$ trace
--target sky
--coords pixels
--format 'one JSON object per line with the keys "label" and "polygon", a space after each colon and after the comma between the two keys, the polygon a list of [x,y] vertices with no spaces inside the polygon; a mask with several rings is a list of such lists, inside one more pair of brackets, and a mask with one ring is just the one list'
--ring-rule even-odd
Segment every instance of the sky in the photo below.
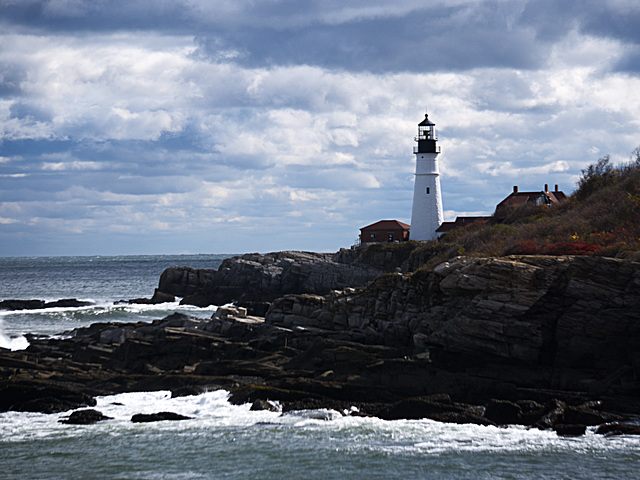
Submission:
{"label": "sky", "polygon": [[413,139],[426,111],[436,125],[445,220],[452,221],[459,215],[488,215],[513,189],[541,191],[545,183],[571,194],[583,168],[609,153],[614,163],[627,162],[640,141],[640,8],[638,0],[189,0],[0,0],[0,256],[234,253],[286,250],[333,251],[355,244],[360,228],[384,218],[410,222],[415,164]]}

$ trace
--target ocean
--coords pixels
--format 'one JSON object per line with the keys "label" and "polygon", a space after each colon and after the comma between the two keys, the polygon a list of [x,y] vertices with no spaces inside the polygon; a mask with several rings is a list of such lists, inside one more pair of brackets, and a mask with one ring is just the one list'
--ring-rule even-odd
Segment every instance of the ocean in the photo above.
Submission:
{"label": "ocean", "polygon": [[[169,392],[141,392],[99,397],[96,409],[113,419],[92,425],[80,426],[58,423],[70,413],[51,414],[0,412],[0,479],[298,479],[588,479],[640,478],[640,436],[605,437],[593,433],[593,427],[582,437],[558,437],[554,432],[516,427],[504,428],[440,423],[429,420],[390,421],[352,416],[330,410],[292,412],[284,415],[276,412],[251,411],[249,405],[230,405],[227,391],[219,390],[195,396],[171,398]],[[7,348],[26,348],[25,334],[63,335],[70,330],[96,322],[153,321],[178,310],[200,318],[210,318],[216,307],[203,308],[179,306],[177,302],[158,305],[120,305],[117,300],[151,296],[163,270],[169,266],[186,265],[201,268],[217,268],[226,255],[0,258],[0,299],[40,299],[48,301],[69,298],[92,301],[94,306],[23,311],[0,311],[0,346]],[[132,414],[170,411],[193,417],[183,422],[131,423]]]}

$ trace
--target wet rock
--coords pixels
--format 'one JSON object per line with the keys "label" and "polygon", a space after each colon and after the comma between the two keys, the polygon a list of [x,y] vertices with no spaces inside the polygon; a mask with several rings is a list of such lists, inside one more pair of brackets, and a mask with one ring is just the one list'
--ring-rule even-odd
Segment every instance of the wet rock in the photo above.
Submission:
{"label": "wet rock", "polygon": [[580,436],[585,434],[587,426],[582,424],[556,424],[553,428],[557,435],[562,436]]}
{"label": "wet rock", "polygon": [[235,405],[240,405],[253,402],[259,399],[266,400],[274,400],[292,402],[290,401],[306,400],[310,398],[317,398],[321,397],[304,391],[286,389],[262,385],[257,385],[249,384],[233,389],[228,401]]}
{"label": "wet rock", "polygon": [[90,409],[86,409],[84,410],[77,410],[71,413],[67,418],[59,420],[59,424],[60,423],[79,425],[83,425],[92,424],[112,418],[104,415],[100,412],[96,410]]}
{"label": "wet rock", "polygon": [[455,404],[444,401],[442,396],[438,395],[433,396],[410,398],[401,400],[385,407],[376,413],[377,417],[386,420],[411,419],[418,419],[427,418],[444,422],[463,423],[462,418],[468,418],[470,423],[474,423],[486,425],[495,424],[481,415],[484,408],[460,403]]}
{"label": "wet rock", "polygon": [[46,413],[51,414],[86,406],[95,406],[96,402],[94,398],[86,393],[61,386],[50,384],[33,382],[35,383],[20,383],[8,384],[0,388],[0,411],[5,411],[12,410],[17,411]]}
{"label": "wet rock", "polygon": [[619,422],[615,422],[613,423],[609,423],[598,426],[594,433],[601,434],[606,436],[621,435],[640,435],[640,424],[635,424]]}
{"label": "wet rock", "polygon": [[427,418],[434,420],[447,423],[466,424],[473,424],[487,426],[495,426],[496,424],[483,416],[470,412],[445,412],[431,415]]}
{"label": "wet rock", "polygon": [[0,302],[0,309],[7,310],[14,310],[37,309],[44,308],[45,302],[42,300],[4,300]]}
{"label": "wet rock", "polygon": [[62,299],[57,301],[49,302],[45,303],[44,308],[51,308],[58,307],[73,308],[93,305],[94,302],[82,301],[75,299]]}
{"label": "wet rock", "polygon": [[256,399],[258,400],[254,401],[250,409],[252,411],[268,411],[277,412],[281,410],[274,402],[266,400],[260,399]]}
{"label": "wet rock", "polygon": [[139,298],[131,299],[127,301],[121,301],[116,303],[142,304],[152,304],[169,303],[175,301],[175,296],[169,293],[163,292],[156,288],[154,294],[151,298]]}
{"label": "wet rock", "polygon": [[566,405],[562,400],[555,399],[545,406],[545,414],[539,419],[535,422],[534,426],[541,429],[550,429],[554,427],[554,425],[561,423],[563,419],[566,407]]}
{"label": "wet rock", "polygon": [[42,300],[33,299],[31,300],[5,300],[0,302],[0,310],[26,310],[48,308],[58,308],[62,307],[67,308],[71,308],[94,305],[92,302],[82,301],[75,299],[62,299],[50,302],[46,302]]}
{"label": "wet rock", "polygon": [[486,405],[484,416],[488,419],[497,424],[503,425],[520,423],[522,414],[522,408],[516,403],[504,400],[491,399]]}
{"label": "wet rock", "polygon": [[159,413],[147,414],[136,414],[132,416],[131,421],[135,423],[145,423],[161,421],[178,421],[192,419],[193,417],[186,416],[172,412],[157,412]]}
{"label": "wet rock", "polygon": [[608,412],[599,411],[589,407],[589,405],[581,405],[579,406],[568,406],[565,411],[563,421],[570,424],[583,424],[589,426],[599,425],[601,424],[615,422],[623,420],[623,418],[619,415]]}
{"label": "wet rock", "polygon": [[386,407],[379,411],[376,416],[385,420],[414,419],[431,418],[432,415],[451,411],[451,405],[447,403],[442,403],[434,401],[429,398],[408,398],[410,399],[401,400]]}
{"label": "wet rock", "polygon": [[519,400],[515,402],[521,409],[521,412],[519,420],[517,423],[524,425],[532,425],[536,423],[545,413],[545,406],[542,404],[534,400]]}
{"label": "wet rock", "polygon": [[197,385],[188,385],[186,386],[182,386],[172,389],[171,390],[171,398],[183,397],[188,396],[195,396],[200,395],[207,392],[207,388],[203,386]]}

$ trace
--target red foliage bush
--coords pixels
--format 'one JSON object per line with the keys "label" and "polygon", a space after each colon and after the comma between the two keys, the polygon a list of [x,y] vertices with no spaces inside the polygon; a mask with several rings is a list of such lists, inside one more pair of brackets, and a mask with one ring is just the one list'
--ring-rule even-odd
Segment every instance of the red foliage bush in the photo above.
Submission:
{"label": "red foliage bush", "polygon": [[541,246],[535,244],[532,240],[529,240],[510,248],[508,254],[523,255],[534,255],[538,254],[547,255],[553,255],[557,256],[562,255],[587,255],[595,253],[600,248],[598,245],[594,245],[582,242],[560,242],[552,243]]}

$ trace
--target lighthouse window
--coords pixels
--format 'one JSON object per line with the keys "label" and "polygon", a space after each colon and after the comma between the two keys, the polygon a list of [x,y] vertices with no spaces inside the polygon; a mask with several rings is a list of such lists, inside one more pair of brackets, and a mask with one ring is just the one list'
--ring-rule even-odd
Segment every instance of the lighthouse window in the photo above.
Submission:
{"label": "lighthouse window", "polygon": [[428,187],[426,187],[426,193],[427,195],[430,194],[430,188]]}

